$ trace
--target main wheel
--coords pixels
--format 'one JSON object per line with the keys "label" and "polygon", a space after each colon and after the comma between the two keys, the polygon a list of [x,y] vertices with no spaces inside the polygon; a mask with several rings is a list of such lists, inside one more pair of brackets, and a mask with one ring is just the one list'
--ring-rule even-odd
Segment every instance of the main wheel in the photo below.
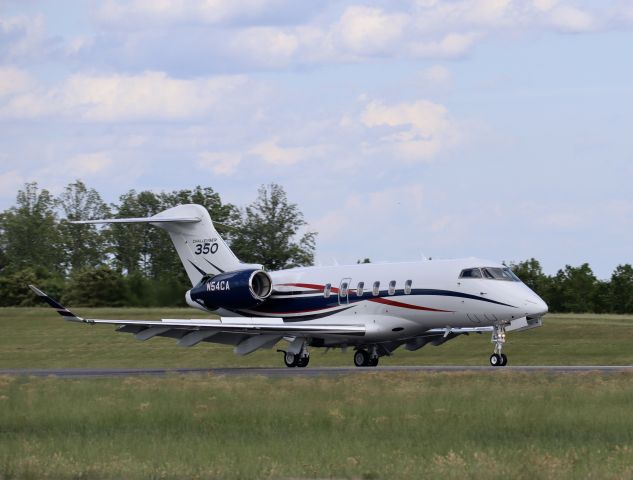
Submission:
{"label": "main wheel", "polygon": [[500,366],[502,361],[502,357],[499,355],[495,353],[490,356],[490,365],[496,367],[496,366]]}
{"label": "main wheel", "polygon": [[305,357],[298,358],[296,365],[298,367],[302,368],[306,367],[309,363],[310,358],[309,356],[305,356]]}
{"label": "main wheel", "polygon": [[369,362],[369,354],[366,350],[360,349],[355,352],[354,357],[354,362],[355,366],[359,367],[368,366]]}
{"label": "main wheel", "polygon": [[296,355],[290,352],[286,352],[284,356],[284,362],[286,366],[290,368],[295,367],[298,365],[298,361],[299,359],[298,355]]}
{"label": "main wheel", "polygon": [[501,353],[501,366],[506,366],[508,361],[506,354]]}

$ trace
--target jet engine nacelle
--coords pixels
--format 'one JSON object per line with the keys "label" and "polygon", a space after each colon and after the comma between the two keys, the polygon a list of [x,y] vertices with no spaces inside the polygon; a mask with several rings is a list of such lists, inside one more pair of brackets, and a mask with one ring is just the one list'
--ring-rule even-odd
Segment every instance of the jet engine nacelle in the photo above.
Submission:
{"label": "jet engine nacelle", "polygon": [[186,297],[187,302],[191,307],[207,310],[214,310],[218,308],[233,309],[247,309],[256,307],[265,301],[272,292],[272,280],[267,273],[259,269],[242,270],[222,273],[214,276],[205,276],[198,285],[187,292]]}

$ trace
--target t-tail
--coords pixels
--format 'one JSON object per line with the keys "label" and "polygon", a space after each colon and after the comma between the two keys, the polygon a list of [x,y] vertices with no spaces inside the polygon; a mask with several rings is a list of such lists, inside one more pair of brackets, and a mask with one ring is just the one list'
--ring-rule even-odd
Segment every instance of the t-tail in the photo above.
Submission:
{"label": "t-tail", "polygon": [[72,223],[85,224],[116,223],[147,223],[166,230],[169,234],[176,250],[192,284],[197,285],[204,275],[210,274],[215,275],[221,273],[249,268],[262,268],[258,265],[248,265],[241,263],[218,233],[206,208],[195,204],[186,204],[174,207],[161,212],[151,217],[139,218],[124,218],[78,221]]}

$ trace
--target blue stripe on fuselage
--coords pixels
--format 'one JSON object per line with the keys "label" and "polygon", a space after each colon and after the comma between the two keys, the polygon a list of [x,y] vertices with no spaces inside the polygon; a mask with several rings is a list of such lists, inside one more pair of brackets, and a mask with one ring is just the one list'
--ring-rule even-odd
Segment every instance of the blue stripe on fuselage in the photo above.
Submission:
{"label": "blue stripe on fuselage", "polygon": [[480,301],[513,308],[517,307],[493,300],[469,294],[447,290],[429,289],[412,289],[410,294],[405,295],[403,289],[398,289],[393,295],[389,295],[387,290],[382,291],[376,296],[372,295],[371,291],[363,294],[363,296],[357,296],[353,294],[349,296],[349,302],[343,302],[339,304],[339,297],[337,293],[332,293],[330,297],[326,298],[322,295],[300,296],[301,291],[293,292],[278,292],[279,295],[297,295],[292,298],[278,298],[274,295],[270,297],[261,305],[252,309],[251,311],[266,314],[278,314],[282,316],[288,314],[304,313],[309,314],[341,305],[351,305],[366,300],[381,298],[407,297],[414,296],[445,296],[463,298]]}

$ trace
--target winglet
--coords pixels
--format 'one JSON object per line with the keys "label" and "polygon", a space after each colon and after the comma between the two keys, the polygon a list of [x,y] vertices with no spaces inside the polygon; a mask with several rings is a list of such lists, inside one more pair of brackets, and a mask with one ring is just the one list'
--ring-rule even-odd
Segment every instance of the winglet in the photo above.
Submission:
{"label": "winglet", "polygon": [[47,303],[61,315],[65,320],[75,322],[85,322],[85,320],[81,317],[76,316],[76,315],[53,299],[45,293],[33,285],[29,285],[29,288],[44,301]]}

